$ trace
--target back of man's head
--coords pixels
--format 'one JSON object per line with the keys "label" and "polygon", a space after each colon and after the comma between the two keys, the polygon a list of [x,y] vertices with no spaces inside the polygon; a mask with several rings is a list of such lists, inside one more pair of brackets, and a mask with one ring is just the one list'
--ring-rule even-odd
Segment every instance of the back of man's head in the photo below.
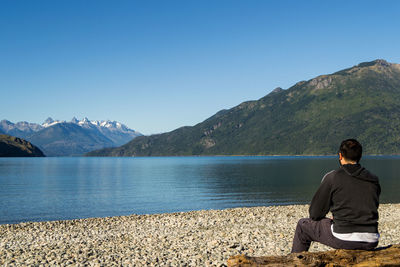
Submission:
{"label": "back of man's head", "polygon": [[342,142],[340,146],[339,151],[345,159],[352,161],[359,162],[362,156],[362,145],[355,139],[349,139],[342,141]]}

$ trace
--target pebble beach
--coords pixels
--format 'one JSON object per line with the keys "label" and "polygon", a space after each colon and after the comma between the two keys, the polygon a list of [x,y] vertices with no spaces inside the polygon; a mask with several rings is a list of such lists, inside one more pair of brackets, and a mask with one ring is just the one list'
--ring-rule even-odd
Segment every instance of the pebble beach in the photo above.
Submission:
{"label": "pebble beach", "polygon": [[[281,206],[240,208],[221,210],[209,210],[164,214],[127,216],[44,222],[36,222],[0,225],[0,265],[5,266],[68,266],[224,266],[230,256],[241,254],[252,256],[261,256],[284,255],[290,253],[292,239],[297,222],[300,218],[308,216],[308,205]],[[379,228],[381,236],[379,247],[400,243],[400,204],[381,204],[379,211]],[[330,248],[314,242],[309,251],[319,251],[330,250]]]}

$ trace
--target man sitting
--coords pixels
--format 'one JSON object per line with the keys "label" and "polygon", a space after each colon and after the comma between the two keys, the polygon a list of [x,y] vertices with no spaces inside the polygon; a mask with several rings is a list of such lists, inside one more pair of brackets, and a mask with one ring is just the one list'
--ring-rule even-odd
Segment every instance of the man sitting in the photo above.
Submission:
{"label": "man sitting", "polygon": [[[378,212],[380,189],[378,177],[368,171],[359,164],[362,154],[362,146],[356,139],[347,139],[342,142],[339,149],[339,156],[340,168],[326,174],[323,178],[320,185],[311,202],[309,210],[310,218],[306,218],[300,219],[297,225],[293,241],[292,253],[308,251],[312,240],[337,249],[363,249],[367,250],[375,248],[378,244],[379,239],[378,226]],[[330,210],[334,218],[330,219],[325,217]]]}

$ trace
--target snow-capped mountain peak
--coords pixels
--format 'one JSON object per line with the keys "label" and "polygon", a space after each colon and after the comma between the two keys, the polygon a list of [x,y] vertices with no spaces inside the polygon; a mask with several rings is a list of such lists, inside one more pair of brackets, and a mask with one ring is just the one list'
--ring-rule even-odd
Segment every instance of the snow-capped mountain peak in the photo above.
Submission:
{"label": "snow-capped mountain peak", "polygon": [[[96,120],[90,121],[86,116],[83,120],[79,120],[74,116],[69,123],[75,124],[87,129],[96,128],[101,131],[107,130],[107,131],[124,133],[126,134],[141,135],[141,134],[129,128],[125,125],[117,121],[105,120],[100,121]],[[0,128],[4,130],[2,131],[8,132],[13,129],[17,129],[21,131],[25,131],[36,132],[44,128],[50,127],[60,123],[68,123],[63,120],[55,120],[49,117],[40,125],[40,124],[25,122],[12,123],[12,122],[6,120],[2,120],[0,124]]]}
{"label": "snow-capped mountain peak", "polygon": [[91,127],[92,124],[86,116],[83,120],[79,121],[78,120],[78,125],[82,127]]}
{"label": "snow-capped mountain peak", "polygon": [[72,123],[76,124],[80,121],[75,117],[73,117],[71,121]]}
{"label": "snow-capped mountain peak", "polygon": [[14,123],[7,120],[3,120],[1,121],[0,122],[0,131],[6,133],[6,134],[24,138],[28,135],[41,130],[43,128],[41,125],[24,121]]}
{"label": "snow-capped mountain peak", "polygon": [[[71,123],[76,124],[82,127],[89,128],[95,127],[101,129],[107,129],[111,131],[115,131],[127,133],[135,133],[140,134],[121,123],[116,121],[106,120],[95,120],[91,121],[86,116],[83,120],[79,120],[74,116],[70,122]],[[29,129],[34,132],[38,131],[44,128],[50,127],[57,124],[62,123],[68,123],[63,120],[55,120],[49,117],[41,124],[31,123],[23,121],[22,122],[14,123],[3,119],[0,123],[0,128],[8,132],[11,129],[18,129],[22,131]]]}
{"label": "snow-capped mountain peak", "polygon": [[54,120],[50,117],[48,117],[44,122],[43,124],[49,124],[54,122]]}
{"label": "snow-capped mountain peak", "polygon": [[100,124],[101,127],[104,127],[110,130],[115,131],[129,132],[133,130],[130,129],[125,125],[121,123],[120,122],[107,120],[108,121],[102,121]]}
{"label": "snow-capped mountain peak", "polygon": [[[29,141],[33,138],[38,145],[42,148],[46,155],[51,156],[61,156],[80,155],[89,151],[106,147],[117,146],[123,145],[141,134],[129,128],[120,122],[108,120],[104,121],[91,121],[87,118],[80,120],[74,117],[70,122],[55,120],[49,117],[41,124],[25,122],[25,121],[15,123],[5,120],[0,121],[0,132],[10,135],[20,137]],[[65,137],[67,136],[71,133],[67,143]],[[52,131],[50,128],[54,128],[59,130]],[[61,123],[65,124],[61,128]],[[64,144],[60,148],[60,143]],[[58,134],[61,130],[62,134]]]}
{"label": "snow-capped mountain peak", "polygon": [[[105,128],[112,131],[119,131],[127,133],[130,132],[132,133],[136,131],[129,128],[125,125],[121,123],[116,121],[106,120],[98,121],[100,120],[89,120],[86,116],[83,120],[79,120],[74,117],[70,122],[78,125],[82,127],[89,128],[94,126],[98,128]],[[55,125],[53,124],[57,121],[53,121],[52,124]]]}
{"label": "snow-capped mountain peak", "polygon": [[41,126],[46,128],[54,125],[59,123],[63,123],[67,121],[64,121],[54,120],[50,117],[48,117],[42,124]]}

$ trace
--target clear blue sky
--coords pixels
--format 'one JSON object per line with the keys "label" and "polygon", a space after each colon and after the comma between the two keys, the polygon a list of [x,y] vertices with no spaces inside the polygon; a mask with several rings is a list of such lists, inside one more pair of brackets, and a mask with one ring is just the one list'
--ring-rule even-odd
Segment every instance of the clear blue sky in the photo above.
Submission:
{"label": "clear blue sky", "polygon": [[318,75],[330,73],[367,61],[381,58],[400,64],[399,46],[400,42],[400,1],[317,1],[196,0],[125,1],[73,0],[55,1],[51,0],[25,1],[2,0],[0,4],[0,119],[42,123],[49,115],[55,119],[68,120],[75,116],[79,119],[86,117],[95,120],[109,119],[119,121],[134,129],[146,134],[165,132],[185,125],[195,125],[222,109],[230,108],[244,101],[258,99],[264,96],[276,87],[288,88],[298,81],[310,79]]}

